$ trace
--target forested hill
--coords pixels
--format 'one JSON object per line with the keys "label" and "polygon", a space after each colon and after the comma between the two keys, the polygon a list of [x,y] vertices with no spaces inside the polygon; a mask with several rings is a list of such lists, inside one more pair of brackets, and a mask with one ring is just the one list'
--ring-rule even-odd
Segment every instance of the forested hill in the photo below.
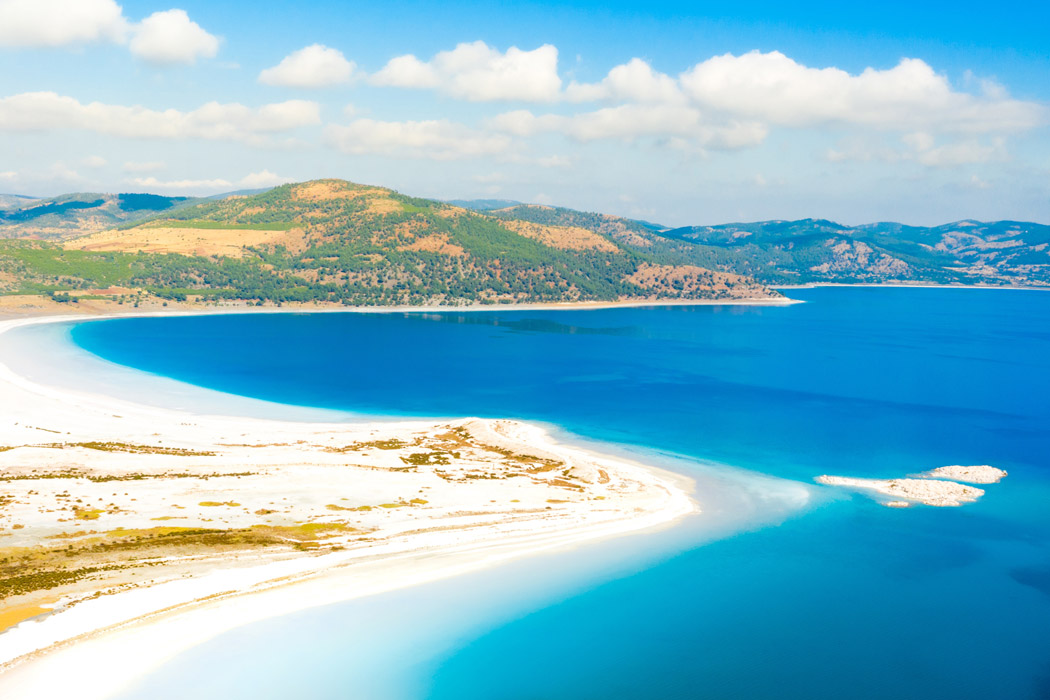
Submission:
{"label": "forested hill", "polygon": [[1050,225],[1010,221],[990,222],[962,221],[929,228],[892,223],[877,223],[851,227],[822,219],[812,219],[666,228],[654,224],[613,216],[538,205],[517,205],[489,212],[492,216],[558,225],[580,226],[600,232],[630,249],[688,260],[691,264],[753,277],[764,284],[833,283],[918,283],[1050,286]]}
{"label": "forested hill", "polygon": [[[321,180],[278,187],[260,194],[197,202],[167,210],[140,221],[72,240],[61,245],[24,241],[0,242],[0,291],[62,293],[112,286],[141,290],[169,299],[219,298],[269,302],[313,301],[352,304],[440,304],[693,299],[766,298],[780,296],[746,278],[692,264],[692,257],[667,251],[650,252],[623,244],[606,233],[575,225],[553,225],[518,219],[505,219],[435,201],[409,197],[387,189],[333,180]],[[691,251],[689,244],[672,244]]]}
{"label": "forested hill", "polygon": [[915,282],[1050,286],[1050,226],[1026,222],[1004,221],[993,222],[961,221],[934,227],[907,226],[895,223],[878,223],[852,227],[824,220],[797,220],[680,228],[661,232],[664,237],[690,242],[708,251],[707,265],[753,276],[766,283],[831,282]]}
{"label": "forested hill", "polygon": [[41,199],[4,195],[0,195],[0,238],[32,238],[60,240],[113,227],[125,222],[139,220],[188,202],[190,198],[128,193],[119,194],[79,193]]}

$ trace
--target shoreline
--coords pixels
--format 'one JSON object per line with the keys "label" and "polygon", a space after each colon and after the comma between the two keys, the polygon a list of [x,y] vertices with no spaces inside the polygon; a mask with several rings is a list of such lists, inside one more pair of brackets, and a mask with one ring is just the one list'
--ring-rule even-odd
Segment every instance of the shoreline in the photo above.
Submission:
{"label": "shoreline", "polygon": [[897,288],[920,289],[947,289],[980,290],[1038,291],[1050,291],[1050,286],[987,285],[945,284],[940,284],[920,282],[903,282],[873,283],[849,283],[817,282],[801,284],[770,285],[771,289],[779,290],[812,289],[824,287],[861,288]]}
{"label": "shoreline", "polygon": [[[49,317],[53,315],[69,315],[70,319],[176,315],[205,315],[229,313],[411,313],[592,310],[624,308],[649,308],[671,306],[786,306],[805,302],[784,297],[756,297],[729,299],[686,299],[496,304],[396,306],[354,306],[287,303],[283,305],[252,306],[244,302],[210,305],[173,302],[163,306],[155,300],[148,300],[143,307],[127,308],[112,301],[56,302],[43,295],[0,295],[0,321],[29,318]],[[21,307],[11,305],[19,301],[25,302]]]}
{"label": "shoreline", "polygon": [[[0,634],[0,689],[7,698],[37,693],[56,683],[85,697],[105,697],[178,653],[228,630],[261,619],[475,571],[505,561],[668,526],[697,509],[691,480],[681,475],[557,442],[541,427],[516,421],[457,419],[439,429],[469,429],[493,443],[562,460],[576,474],[596,473],[626,490],[618,492],[585,477],[569,491],[576,502],[554,499],[538,514],[521,509],[515,520],[490,511],[466,527],[427,527],[427,523],[487,500],[476,495],[464,506],[453,498],[445,512],[394,524],[387,539],[317,555],[259,559],[234,568],[219,565],[201,575],[137,587],[81,602],[53,613],[31,616]],[[26,448],[7,450],[6,456],[24,453],[20,460],[37,466],[50,464],[34,431],[62,428],[64,441],[122,439],[141,442],[162,426],[165,446],[175,442],[180,450],[217,445],[217,433],[296,437],[309,432],[316,443],[328,435],[427,435],[437,429],[431,420],[404,420],[379,424],[291,422],[252,418],[198,416],[93,394],[46,387],[16,375],[5,365],[0,367],[0,411],[38,423],[9,428],[3,442],[9,447],[21,439]],[[23,317],[0,322],[0,335],[19,326],[126,316],[128,314]],[[120,458],[113,454],[89,455],[80,447],[71,453],[88,469],[112,467]],[[120,677],[102,672],[105,659],[122,659],[120,669],[136,668],[135,674]],[[185,457],[138,454],[134,464],[167,464]],[[533,485],[532,501],[539,505],[552,486]],[[582,502],[575,494],[600,492],[611,501]],[[472,484],[443,486],[449,494],[479,490]],[[209,426],[176,430],[170,426],[192,422]],[[263,312],[301,312],[307,309],[259,309]],[[268,452],[266,459],[281,461],[288,455]],[[179,312],[140,312],[134,315],[174,315]],[[142,651],[151,647],[164,650],[151,655]],[[56,421],[41,428],[41,419]],[[4,529],[7,540],[16,532]],[[112,426],[118,415],[124,424]],[[123,503],[118,513],[133,507]],[[413,511],[399,508],[389,514]]]}

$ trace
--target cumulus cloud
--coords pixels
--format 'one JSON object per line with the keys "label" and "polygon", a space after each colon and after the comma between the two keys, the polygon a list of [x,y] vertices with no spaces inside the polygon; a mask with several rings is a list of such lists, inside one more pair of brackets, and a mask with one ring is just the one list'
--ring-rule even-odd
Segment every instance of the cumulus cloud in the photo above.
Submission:
{"label": "cumulus cloud", "polygon": [[291,182],[291,179],[279,176],[267,170],[251,173],[236,181],[231,181],[223,178],[205,179],[191,179],[161,180],[153,176],[132,178],[126,182],[137,188],[153,192],[172,193],[214,193],[232,189],[237,187],[254,189],[274,186]]}
{"label": "cumulus cloud", "polygon": [[0,0],[0,46],[17,47],[50,47],[97,42],[123,42],[131,26],[114,0]]}
{"label": "cumulus cloud", "polygon": [[349,82],[356,67],[352,61],[348,61],[341,51],[319,44],[313,44],[288,55],[277,65],[262,71],[257,78],[263,84],[289,87],[316,88],[332,86]]}
{"label": "cumulus cloud", "polygon": [[702,146],[718,149],[737,149],[759,144],[767,137],[768,129],[760,123],[731,121],[719,123],[707,123],[698,109],[687,105],[669,104],[626,104],[573,115],[535,115],[525,109],[504,113],[491,120],[491,127],[519,136],[529,136],[542,132],[559,132],[583,142],[605,139],[632,141],[645,137],[668,139],[672,137],[694,140]]}
{"label": "cumulus cloud", "polygon": [[675,79],[665,74],[654,71],[647,62],[639,58],[633,58],[630,62],[614,67],[603,80],[597,83],[570,83],[565,92],[566,100],[578,102],[604,100],[618,100],[644,102],[680,102],[684,97]]}
{"label": "cumulus cloud", "polygon": [[217,139],[260,143],[265,135],[320,123],[320,108],[316,102],[294,100],[252,108],[236,103],[210,102],[192,111],[154,110],[139,106],[114,105],[97,102],[84,104],[74,98],[50,92],[34,92],[0,98],[0,130],[25,131],[76,129],[120,137],[140,139]]}
{"label": "cumulus cloud", "polygon": [[464,125],[444,120],[418,121],[380,121],[369,119],[358,119],[346,125],[329,125],[324,132],[329,144],[344,153],[353,155],[372,154],[438,160],[450,160],[493,155],[505,152],[512,145],[509,136],[472,129]]}
{"label": "cumulus cloud", "polygon": [[220,42],[218,38],[210,34],[190,19],[185,11],[180,9],[173,9],[167,11],[155,12],[136,26],[129,47],[132,54],[148,62],[160,65],[193,64],[200,58],[212,58],[217,54]]}
{"label": "cumulus cloud", "polygon": [[[568,102],[604,101],[620,104],[573,114],[539,114],[526,110],[509,111],[488,121],[491,129],[525,138],[545,132],[560,133],[578,141],[613,140],[633,142],[643,139],[683,150],[738,149],[760,145],[773,127],[805,128],[838,125],[857,134],[922,133],[928,144],[911,143],[908,150],[896,146],[828,152],[828,159],[912,160],[935,168],[969,164],[1006,157],[1001,143],[986,144],[978,139],[1028,129],[1050,122],[1050,114],[1044,105],[1012,99],[1001,85],[979,80],[980,93],[972,94],[954,89],[948,80],[919,59],[905,59],[889,70],[869,68],[855,75],[836,68],[809,68],[778,52],[753,52],[740,56],[728,54],[703,61],[675,78],[658,71],[640,57],[615,67],[599,83],[570,83],[560,96]],[[934,139],[948,136],[950,143],[934,146]]]}
{"label": "cumulus cloud", "polygon": [[1046,123],[1046,110],[1037,104],[1007,98],[1003,93],[977,96],[953,90],[946,77],[937,73],[921,59],[903,59],[892,69],[880,70],[869,67],[856,76],[837,68],[811,68],[798,63],[778,51],[763,53],[756,51],[740,56],[728,54],[711,58],[680,75],[680,83],[686,94],[700,106],[740,117],[761,120],[771,124],[800,127],[837,123],[892,130],[931,128],[977,133],[1028,129]]}
{"label": "cumulus cloud", "polygon": [[257,188],[273,187],[295,181],[293,179],[278,175],[268,170],[264,170],[250,174],[241,179],[239,184],[243,187],[255,189]]}
{"label": "cumulus cloud", "polygon": [[53,47],[102,42],[126,44],[133,55],[155,65],[193,64],[200,58],[211,58],[217,54],[220,40],[192,21],[184,10],[178,9],[156,12],[137,23],[130,21],[115,0],[0,0],[0,46],[17,47]]}
{"label": "cumulus cloud", "polygon": [[140,188],[158,192],[210,192],[231,188],[234,184],[224,179],[189,179],[162,181],[154,177],[132,178],[129,182],[135,186]]}
{"label": "cumulus cloud", "polygon": [[828,160],[834,162],[846,161],[900,163],[911,162],[933,168],[953,168],[959,166],[1008,161],[1010,157],[1003,137],[981,138],[965,136],[938,143],[938,138],[927,132],[915,132],[903,135],[897,143],[859,141],[829,150],[826,155]]}
{"label": "cumulus cloud", "polygon": [[375,85],[438,90],[453,97],[474,101],[504,101],[513,100],[549,102],[560,98],[562,81],[557,72],[558,50],[553,46],[547,44],[528,52],[512,46],[505,53],[490,47],[482,41],[458,44],[455,49],[438,53],[429,61],[423,61],[412,55],[404,55],[390,60],[383,69],[371,76],[370,81]]}
{"label": "cumulus cloud", "polygon": [[1001,138],[993,138],[990,143],[983,143],[977,139],[969,138],[937,146],[933,138],[926,133],[907,135],[903,141],[913,148],[913,153],[909,155],[922,165],[939,168],[948,168],[963,165],[971,165],[1005,160],[1008,158],[1005,148],[1005,141]]}

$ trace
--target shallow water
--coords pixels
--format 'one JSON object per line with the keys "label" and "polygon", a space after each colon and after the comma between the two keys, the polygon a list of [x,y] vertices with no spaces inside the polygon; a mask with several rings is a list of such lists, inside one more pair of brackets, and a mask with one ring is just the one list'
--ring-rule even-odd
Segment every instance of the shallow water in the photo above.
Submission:
{"label": "shallow water", "polygon": [[671,533],[620,540],[570,554],[556,554],[445,582],[250,625],[193,650],[144,680],[128,697],[481,698],[1050,698],[1050,517],[1044,514],[1050,491],[1050,294],[1024,291],[826,288],[790,292],[809,303],[785,307],[678,307],[577,311],[451,312],[420,314],[297,314],[128,319],[78,324],[70,332],[75,343],[108,360],[216,390],[285,404],[377,414],[518,417],[548,422],[582,438],[664,453],[665,464],[707,480],[717,478],[705,459],[809,484],[815,475],[897,476],[948,464],[993,464],[1011,472],[977,504],[957,509],[886,509],[868,500],[817,487],[808,508],[789,508],[799,488],[775,481],[765,490],[744,471],[729,472],[754,491],[740,502],[755,507],[769,493],[768,518],[752,514],[713,533],[700,517]]}

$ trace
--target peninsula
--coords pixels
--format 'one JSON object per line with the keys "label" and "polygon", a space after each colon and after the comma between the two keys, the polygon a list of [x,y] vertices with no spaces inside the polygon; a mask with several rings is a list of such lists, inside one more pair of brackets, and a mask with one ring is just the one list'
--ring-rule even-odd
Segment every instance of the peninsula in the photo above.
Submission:
{"label": "peninsula", "polygon": [[[265,602],[238,607],[164,644],[164,656],[136,654],[141,670],[224,629],[257,618],[408,585],[551,548],[661,526],[696,510],[687,480],[673,474],[555,442],[539,427],[515,421],[472,419],[362,423],[308,423],[190,414],[37,384],[0,365],[0,694],[40,686],[41,660],[108,639],[107,630],[150,628],[142,623],[247,596]],[[0,321],[0,335],[14,327],[41,319]],[[282,593],[305,586],[310,595]]]}

